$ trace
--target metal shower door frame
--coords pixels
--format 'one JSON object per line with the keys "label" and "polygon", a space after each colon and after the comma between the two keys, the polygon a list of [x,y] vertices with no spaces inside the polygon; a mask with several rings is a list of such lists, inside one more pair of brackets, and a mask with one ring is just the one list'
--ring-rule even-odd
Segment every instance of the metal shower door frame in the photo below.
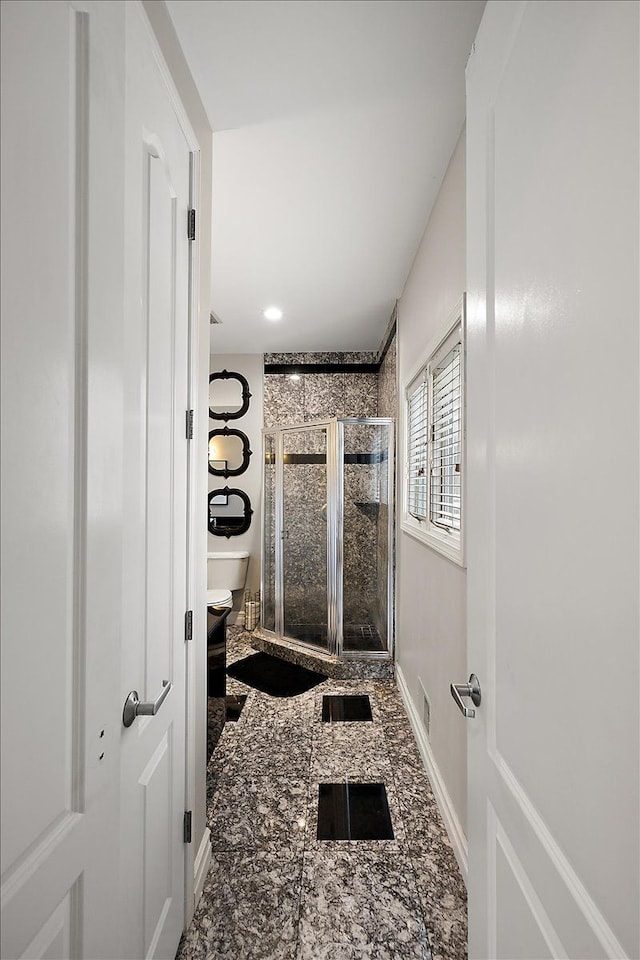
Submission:
{"label": "metal shower door frame", "polygon": [[386,492],[388,507],[387,534],[387,628],[386,651],[354,651],[344,650],[344,628],[343,619],[344,613],[343,548],[344,526],[344,469],[339,469],[340,497],[340,554],[338,571],[340,590],[340,632],[338,636],[338,655],[345,660],[365,659],[370,660],[387,660],[393,658],[395,634],[395,545],[394,540],[395,506],[394,498],[395,486],[395,419],[379,417],[345,417],[337,421],[339,436],[339,453],[338,466],[344,466],[344,425],[385,426],[389,429],[387,444],[389,463],[387,474]]}
{"label": "metal shower door frame", "polygon": [[[310,422],[263,428],[263,460],[266,453],[266,437],[274,437],[275,465],[274,557],[275,563],[274,591],[275,607],[275,636],[303,649],[309,649],[333,655],[337,652],[338,631],[341,627],[341,613],[336,594],[342,592],[342,583],[336,584],[335,577],[338,550],[336,529],[338,509],[336,498],[337,450],[337,421],[333,419],[323,419]],[[285,438],[287,434],[325,430],[327,505],[327,647],[318,646],[309,642],[297,641],[285,634],[284,571],[285,528],[284,523],[284,470]],[[261,594],[261,616],[264,624],[266,590],[263,578]],[[265,525],[263,512],[262,535],[262,556],[265,556]],[[264,486],[263,482],[263,505],[264,501]]]}
{"label": "metal shower door frame", "polygon": [[[388,447],[389,465],[387,481],[388,523],[387,620],[387,649],[383,651],[365,651],[367,659],[389,659],[393,654],[394,624],[394,597],[393,544],[395,456],[394,423],[393,418],[332,418],[263,428],[263,463],[266,462],[266,437],[274,437],[275,471],[274,554],[275,636],[301,649],[310,649],[348,659],[359,659],[363,654],[355,651],[344,651],[343,634],[344,496],[344,424],[380,425],[389,427]],[[287,433],[312,432],[319,429],[326,430],[327,542],[327,648],[289,638],[284,631],[284,469],[285,437]],[[266,596],[263,561],[262,569],[261,618],[264,625]],[[265,486],[263,481],[262,559],[265,557]]]}

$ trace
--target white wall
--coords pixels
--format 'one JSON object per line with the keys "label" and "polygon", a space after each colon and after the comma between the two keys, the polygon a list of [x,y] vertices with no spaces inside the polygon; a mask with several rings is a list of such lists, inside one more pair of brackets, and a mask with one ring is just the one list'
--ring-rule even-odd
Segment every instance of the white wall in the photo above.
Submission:
{"label": "white wall", "polygon": [[[226,479],[209,474],[209,490],[222,486],[236,487],[248,494],[254,512],[249,530],[243,534],[229,538],[208,534],[208,550],[222,552],[248,550],[250,557],[246,588],[253,591],[260,589],[261,554],[261,521],[263,396],[263,354],[213,354],[210,358],[210,372],[225,370],[239,373],[247,379],[251,395],[249,409],[242,418],[228,421],[228,426],[242,431],[248,436],[252,454],[247,471],[239,476]],[[208,430],[224,427],[224,421],[209,419]],[[236,608],[241,597],[236,597]]]}
{"label": "white wall", "polygon": [[[419,715],[423,714],[421,680],[431,703],[430,741],[433,755],[462,828],[466,822],[466,737],[465,722],[450,696],[449,683],[466,681],[466,571],[398,528],[397,611],[397,661]],[[465,289],[465,140],[463,131],[455,149],[398,306],[398,345],[399,417],[404,417],[404,388],[416,365],[455,307]],[[400,449],[399,461],[402,465],[403,453]]]}

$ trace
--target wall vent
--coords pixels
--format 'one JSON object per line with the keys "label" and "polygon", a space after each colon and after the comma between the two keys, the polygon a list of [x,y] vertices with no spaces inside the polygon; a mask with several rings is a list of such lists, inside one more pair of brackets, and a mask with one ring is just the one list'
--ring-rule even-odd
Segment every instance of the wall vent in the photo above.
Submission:
{"label": "wall vent", "polygon": [[425,690],[421,680],[419,680],[420,689],[422,694],[422,718],[428,738],[430,737],[430,728],[431,706],[429,698]]}
{"label": "wall vent", "polygon": [[222,320],[213,312],[210,312],[210,324],[214,325],[218,325],[222,324]]}

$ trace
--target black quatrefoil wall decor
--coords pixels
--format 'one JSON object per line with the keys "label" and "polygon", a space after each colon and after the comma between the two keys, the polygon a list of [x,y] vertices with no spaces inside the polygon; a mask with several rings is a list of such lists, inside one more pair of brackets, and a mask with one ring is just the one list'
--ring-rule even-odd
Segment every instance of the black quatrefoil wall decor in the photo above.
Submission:
{"label": "black quatrefoil wall decor", "polygon": [[228,537],[242,535],[249,529],[253,512],[249,497],[245,492],[239,489],[226,486],[222,488],[217,488],[211,491],[208,496],[208,527],[211,535]]}
{"label": "black quatrefoil wall decor", "polygon": [[[230,372],[225,369],[221,371],[210,374],[209,381],[210,385],[209,402],[209,415],[211,419],[227,421],[241,418],[248,412],[251,395],[247,379],[242,375],[236,372]],[[237,410],[228,410],[214,411],[211,402],[211,385],[214,381],[235,379],[240,383],[242,394],[242,399],[241,404]]]}
{"label": "black quatrefoil wall decor", "polygon": [[[215,476],[227,478],[240,475],[247,470],[252,452],[249,445],[249,440],[246,434],[240,430],[226,426],[222,428],[217,428],[209,432],[209,472]],[[229,438],[237,438],[242,446],[242,454],[239,453],[238,445]],[[240,462],[237,466],[232,466],[237,460]],[[221,438],[216,444],[216,438]]]}

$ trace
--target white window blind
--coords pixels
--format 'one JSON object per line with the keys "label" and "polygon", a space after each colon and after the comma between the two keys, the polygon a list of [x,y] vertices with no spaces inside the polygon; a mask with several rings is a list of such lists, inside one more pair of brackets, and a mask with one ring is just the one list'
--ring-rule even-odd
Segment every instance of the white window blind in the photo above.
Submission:
{"label": "white window blind", "polygon": [[423,520],[427,519],[428,484],[428,383],[424,380],[409,394],[408,403],[408,512],[417,519]]}
{"label": "white window blind", "polygon": [[462,426],[461,344],[457,342],[442,359],[430,368],[430,451],[429,518],[432,523],[447,530],[461,530],[461,476]]}

